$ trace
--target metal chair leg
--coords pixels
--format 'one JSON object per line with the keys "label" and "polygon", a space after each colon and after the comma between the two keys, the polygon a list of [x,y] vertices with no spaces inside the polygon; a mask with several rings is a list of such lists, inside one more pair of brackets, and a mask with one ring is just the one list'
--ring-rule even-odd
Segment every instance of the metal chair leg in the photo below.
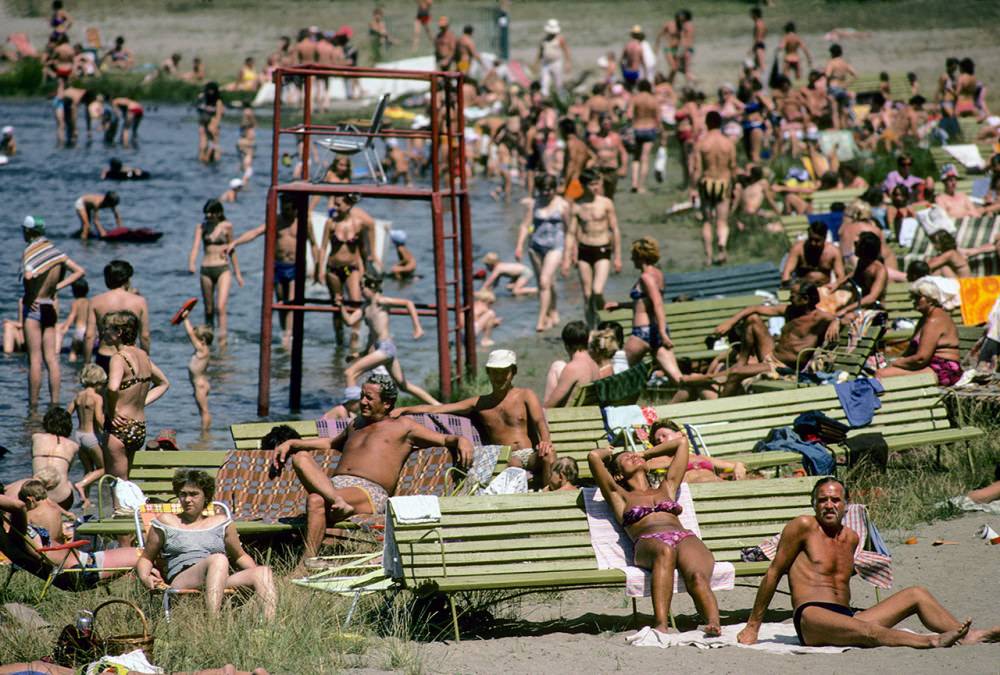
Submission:
{"label": "metal chair leg", "polygon": [[162,602],[162,606],[164,612],[165,622],[169,623],[171,619],[170,598],[171,593],[170,589],[163,592]]}
{"label": "metal chair leg", "polygon": [[360,591],[356,591],[354,595],[343,627],[346,629],[348,628],[351,622],[352,618],[360,599],[361,593]]}

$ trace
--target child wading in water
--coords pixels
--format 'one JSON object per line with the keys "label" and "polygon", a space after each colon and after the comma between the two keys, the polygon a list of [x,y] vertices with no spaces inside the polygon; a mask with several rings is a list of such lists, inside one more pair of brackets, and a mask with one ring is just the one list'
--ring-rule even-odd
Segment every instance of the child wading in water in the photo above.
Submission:
{"label": "child wading in water", "polygon": [[370,276],[366,273],[362,283],[363,303],[357,310],[344,312],[344,321],[352,326],[363,320],[369,329],[369,339],[367,353],[351,363],[345,371],[346,385],[351,387],[356,385],[358,378],[365,372],[383,365],[400,389],[431,405],[440,404],[427,391],[417,385],[406,380],[402,367],[397,357],[397,348],[393,340],[389,325],[389,307],[404,307],[408,312],[413,323],[413,339],[419,339],[424,334],[413,301],[397,298],[393,298],[382,295],[382,278]]}
{"label": "child wading in water", "polygon": [[84,477],[73,485],[80,497],[84,508],[91,506],[88,494],[90,485],[104,475],[103,453],[98,435],[98,429],[103,431],[105,420],[102,392],[107,382],[107,375],[103,368],[95,364],[88,364],[82,369],[79,380],[83,388],[76,395],[67,408],[70,414],[76,413],[78,424],[73,436],[80,449],[79,456],[85,472]]}
{"label": "child wading in water", "polygon": [[71,283],[71,287],[74,299],[67,317],[62,326],[63,334],[72,330],[72,341],[68,361],[74,363],[83,353],[84,340],[89,313],[90,301],[88,297],[89,285],[84,277]]}
{"label": "child wading in water", "polygon": [[201,417],[201,428],[204,433],[210,429],[212,420],[208,405],[208,394],[210,390],[210,384],[206,374],[210,353],[210,347],[214,338],[214,333],[211,327],[207,325],[201,325],[196,328],[192,325],[188,317],[192,307],[187,307],[181,312],[180,316],[186,332],[194,350],[188,365],[189,377],[193,390],[194,397]]}
{"label": "child wading in water", "polygon": [[534,276],[532,269],[527,265],[516,262],[502,262],[496,252],[489,252],[483,258],[483,263],[488,271],[488,275],[480,290],[490,290],[503,276],[512,279],[506,286],[514,296],[534,294],[538,292],[538,288],[529,286]]}

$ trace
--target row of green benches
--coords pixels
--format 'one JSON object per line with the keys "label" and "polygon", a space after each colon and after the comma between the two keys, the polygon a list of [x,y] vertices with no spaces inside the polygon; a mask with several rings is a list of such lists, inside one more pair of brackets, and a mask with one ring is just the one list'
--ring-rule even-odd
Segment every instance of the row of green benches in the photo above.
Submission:
{"label": "row of green benches", "polygon": [[[749,469],[760,469],[800,463],[801,457],[795,452],[753,452],[754,445],[765,437],[770,429],[790,425],[799,413],[817,410],[836,420],[845,420],[834,386],[818,386],[788,391],[769,392],[715,400],[659,405],[655,407],[658,417],[696,426],[711,456],[744,463]],[[911,376],[888,378],[883,381],[886,390],[881,398],[882,406],[875,414],[871,424],[850,433],[880,432],[884,435],[890,450],[897,451],[962,442],[980,436],[983,432],[976,427],[962,426],[951,417],[933,374],[920,374]],[[569,456],[578,460],[582,479],[590,479],[586,456],[590,450],[608,445],[604,421],[599,407],[548,409],[547,414],[552,441],[560,456]]]}

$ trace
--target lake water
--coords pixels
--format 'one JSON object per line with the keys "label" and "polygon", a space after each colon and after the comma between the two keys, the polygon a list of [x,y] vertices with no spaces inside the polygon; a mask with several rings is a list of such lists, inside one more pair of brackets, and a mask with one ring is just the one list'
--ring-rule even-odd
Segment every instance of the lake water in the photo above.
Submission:
{"label": "lake water", "polygon": [[[233,290],[229,303],[230,331],[228,352],[214,355],[209,369],[213,428],[210,435],[202,439],[186,366],[192,350],[182,328],[170,326],[169,319],[186,297],[200,296],[199,278],[187,272],[187,259],[204,200],[219,196],[239,171],[235,145],[238,135],[237,116],[229,114],[222,130],[223,160],[216,166],[205,166],[196,161],[197,129],[193,109],[182,106],[148,107],[140,129],[138,147],[127,149],[82,141],[74,148],[58,148],[55,142],[55,124],[48,102],[0,102],[0,125],[14,125],[19,151],[8,166],[0,167],[0,194],[7,245],[3,253],[0,316],[14,319],[20,290],[18,275],[23,244],[20,225],[26,213],[44,217],[52,241],[87,270],[92,296],[104,291],[102,267],[115,257],[129,260],[136,269],[133,283],[148,300],[152,319],[152,357],[173,383],[169,392],[147,410],[149,434],[174,427],[182,449],[224,449],[231,444],[228,429],[230,423],[255,419],[263,245],[263,237],[237,250],[247,285]],[[0,443],[11,451],[0,463],[0,480],[9,481],[30,472],[30,434],[40,429],[40,419],[27,417],[27,366],[24,354],[0,356]],[[335,346],[329,314],[308,314],[305,321],[305,375],[301,417],[317,417],[333,403],[343,387],[343,349]],[[432,240],[429,208],[425,203],[367,199],[361,205],[375,217],[393,221],[394,227],[406,230],[423,277],[403,285],[387,279],[385,293],[423,301],[433,298]],[[100,241],[84,243],[69,236],[79,228],[72,204],[80,195],[118,190],[125,226],[160,229],[165,235],[154,244],[112,244]],[[489,198],[490,185],[480,179],[472,187],[475,254],[497,249],[505,259],[511,259],[521,207],[500,205]],[[238,233],[263,222],[269,173],[269,130],[259,130],[255,174],[236,204],[226,204],[226,213]],[[424,316],[425,338],[413,342],[407,317],[395,317],[393,326],[408,377],[419,382],[436,375],[437,361],[433,322]],[[512,299],[501,290],[498,308],[505,321],[495,334],[498,345],[510,346],[533,335],[537,305],[534,298]],[[273,351],[272,412],[275,419],[287,416],[289,356],[278,346]],[[100,172],[113,155],[153,173],[152,180],[116,183],[99,181]],[[61,404],[66,405],[78,389],[77,369],[63,359]],[[559,291],[569,302],[561,307],[579,307],[579,286],[573,277]],[[72,299],[68,288],[60,294],[63,319]],[[200,303],[191,316],[197,324],[203,319]],[[47,384],[43,383],[40,401],[47,401]],[[311,295],[326,298],[326,291],[317,289]]]}

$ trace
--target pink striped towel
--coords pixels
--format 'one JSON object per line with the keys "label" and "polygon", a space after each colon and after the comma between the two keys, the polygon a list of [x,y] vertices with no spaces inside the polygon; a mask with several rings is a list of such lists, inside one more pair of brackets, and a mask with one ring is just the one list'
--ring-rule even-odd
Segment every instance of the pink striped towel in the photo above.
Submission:
{"label": "pink striped towel", "polygon": [[[626,575],[626,595],[630,597],[648,597],[651,593],[651,576],[648,571],[630,564],[634,557],[633,543],[623,528],[618,524],[610,507],[597,488],[583,488],[583,492],[592,546],[595,552],[599,569],[621,569]],[[679,519],[685,528],[701,536],[693,501],[686,483],[682,483],[677,501],[684,507]],[[712,590],[732,590],[735,584],[735,568],[730,562],[715,562],[711,583]],[[683,580],[675,570],[674,581],[674,593],[686,592]]]}

